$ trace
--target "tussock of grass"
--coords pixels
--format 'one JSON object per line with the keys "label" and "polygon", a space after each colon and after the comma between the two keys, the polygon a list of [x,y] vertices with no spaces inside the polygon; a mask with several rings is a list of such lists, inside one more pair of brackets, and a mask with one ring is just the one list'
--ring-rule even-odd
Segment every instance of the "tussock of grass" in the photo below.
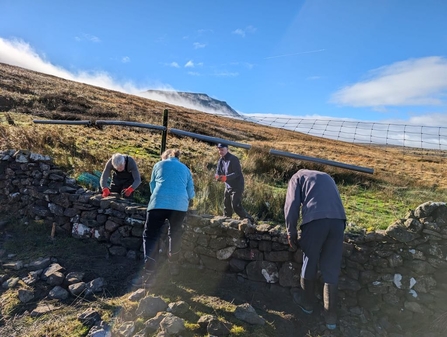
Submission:
{"label": "tussock of grass", "polygon": [[21,303],[17,295],[17,291],[16,291],[9,289],[8,290],[2,293],[0,297],[0,301],[1,305],[0,311],[2,316],[7,317],[13,316],[16,313],[21,309]]}

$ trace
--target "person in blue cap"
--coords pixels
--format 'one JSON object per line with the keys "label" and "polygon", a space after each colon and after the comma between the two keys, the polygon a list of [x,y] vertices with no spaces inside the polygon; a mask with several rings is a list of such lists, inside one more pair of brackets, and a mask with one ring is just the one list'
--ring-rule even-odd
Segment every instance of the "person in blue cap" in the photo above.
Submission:
{"label": "person in blue cap", "polygon": [[244,179],[239,159],[234,155],[229,152],[228,144],[224,143],[218,143],[217,146],[220,157],[217,164],[215,175],[215,180],[225,183],[224,198],[224,216],[231,217],[234,211],[241,219],[249,219],[251,223],[254,223],[254,218],[246,212],[242,205],[242,197],[244,190]]}

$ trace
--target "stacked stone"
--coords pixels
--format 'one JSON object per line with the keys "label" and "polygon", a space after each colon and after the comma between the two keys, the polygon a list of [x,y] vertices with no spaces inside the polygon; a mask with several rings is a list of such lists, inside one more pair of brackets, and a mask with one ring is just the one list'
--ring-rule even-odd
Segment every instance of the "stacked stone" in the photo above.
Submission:
{"label": "stacked stone", "polygon": [[417,207],[414,211],[410,211],[406,218],[398,220],[384,231],[378,231],[355,236],[348,236],[345,245],[345,260],[339,287],[342,291],[343,302],[346,308],[361,307],[378,313],[388,320],[396,320],[411,327],[424,321],[430,322],[437,315],[445,311],[445,303],[447,299],[447,287],[445,283],[447,276],[447,224],[447,204],[442,202],[427,202]]}
{"label": "stacked stone", "polygon": [[189,263],[202,265],[207,268],[221,272],[226,271],[239,273],[240,277],[259,282],[278,283],[282,286],[289,287],[299,286],[299,271],[302,254],[289,248],[284,230],[278,225],[265,224],[253,225],[246,220],[236,220],[224,217],[197,216],[189,214],[186,225],[186,232],[183,239],[184,257]]}
{"label": "stacked stone", "polygon": [[136,258],[141,254],[142,238],[146,207],[130,203],[129,201],[113,197],[101,198],[100,194],[85,189],[77,184],[75,179],[69,177],[51,162],[51,158],[26,151],[15,151],[11,150],[0,152],[0,209],[9,213],[15,213],[16,216],[29,218],[33,220],[42,221],[47,224],[56,226],[56,234],[66,234],[78,238],[93,238],[98,241],[108,243],[110,254]]}
{"label": "stacked stone", "polygon": [[[447,204],[442,202],[427,202],[418,207],[404,218],[397,221],[384,230],[352,232],[348,230],[345,238],[342,268],[339,285],[342,309],[357,319],[360,324],[368,319],[368,313],[375,313],[375,317],[380,317],[380,326],[385,326],[395,320],[410,327],[425,320],[431,320],[445,310],[447,298]],[[56,225],[57,233],[65,233],[77,238],[90,239],[105,243],[111,255],[125,256],[135,259],[141,257],[143,229],[147,207],[114,197],[102,198],[99,193],[89,191],[77,185],[75,180],[53,165],[49,157],[22,151],[0,151],[0,211],[10,213]],[[284,225],[266,224],[253,225],[245,221],[189,213],[185,220],[185,231],[183,239],[183,255],[187,263],[221,272],[234,272],[242,279],[292,289],[299,286],[299,273],[302,262],[302,252],[288,247]]]}
{"label": "stacked stone", "polygon": [[12,150],[0,152],[0,188],[1,208],[17,214],[14,215],[31,217],[36,220],[44,219],[47,222],[54,222],[61,226],[69,222],[69,214],[64,214],[65,210],[70,207],[77,198],[79,193],[84,193],[83,189],[77,186],[75,179],[67,177],[64,172],[53,165],[50,157],[24,151],[15,151]]}
{"label": "stacked stone", "polygon": [[72,235],[78,238],[95,238],[97,241],[107,243],[111,255],[124,256],[134,259],[141,257],[142,247],[142,236],[146,213],[146,206],[134,204],[127,200],[113,197],[102,198],[100,194],[96,194],[92,196],[89,196],[87,202],[75,206],[78,211],[87,205],[89,209],[85,209],[71,219],[72,225]]}

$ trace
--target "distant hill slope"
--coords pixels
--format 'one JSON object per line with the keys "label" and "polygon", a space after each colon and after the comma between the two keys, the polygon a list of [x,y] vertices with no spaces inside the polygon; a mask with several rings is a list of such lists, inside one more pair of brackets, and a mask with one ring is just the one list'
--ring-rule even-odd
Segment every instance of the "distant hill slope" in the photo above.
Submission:
{"label": "distant hill slope", "polygon": [[143,93],[149,98],[155,100],[178,105],[210,113],[228,116],[235,118],[242,118],[239,114],[224,101],[221,101],[210,97],[206,94],[198,93],[173,91],[157,90],[148,90]]}

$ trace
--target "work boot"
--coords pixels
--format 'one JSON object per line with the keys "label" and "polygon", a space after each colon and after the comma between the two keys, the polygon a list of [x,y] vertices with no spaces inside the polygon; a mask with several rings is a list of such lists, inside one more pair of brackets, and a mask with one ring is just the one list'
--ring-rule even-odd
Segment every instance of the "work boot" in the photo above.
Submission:
{"label": "work boot", "polygon": [[155,275],[150,273],[144,273],[144,272],[140,275],[139,275],[132,280],[132,283],[131,281],[132,286],[140,288],[149,288],[153,286],[156,280],[155,277]]}
{"label": "work boot", "polygon": [[327,328],[330,330],[336,329],[337,315],[336,310],[338,289],[337,285],[324,283],[324,287],[323,292],[324,312],[324,316],[326,323]]}
{"label": "work boot", "polygon": [[313,280],[309,280],[302,278],[300,280],[302,291],[294,293],[293,296],[294,302],[301,308],[304,313],[309,314],[313,314],[314,296],[314,290],[315,284]]}
{"label": "work boot", "polygon": [[147,257],[144,263],[143,270],[143,271],[147,273],[151,273],[155,271],[157,267],[157,263],[155,259],[148,257]]}
{"label": "work boot", "polygon": [[141,271],[132,282],[132,285],[138,287],[148,287],[152,285],[154,283],[155,279],[155,272],[157,265],[155,260],[151,258],[146,258],[146,260]]}

